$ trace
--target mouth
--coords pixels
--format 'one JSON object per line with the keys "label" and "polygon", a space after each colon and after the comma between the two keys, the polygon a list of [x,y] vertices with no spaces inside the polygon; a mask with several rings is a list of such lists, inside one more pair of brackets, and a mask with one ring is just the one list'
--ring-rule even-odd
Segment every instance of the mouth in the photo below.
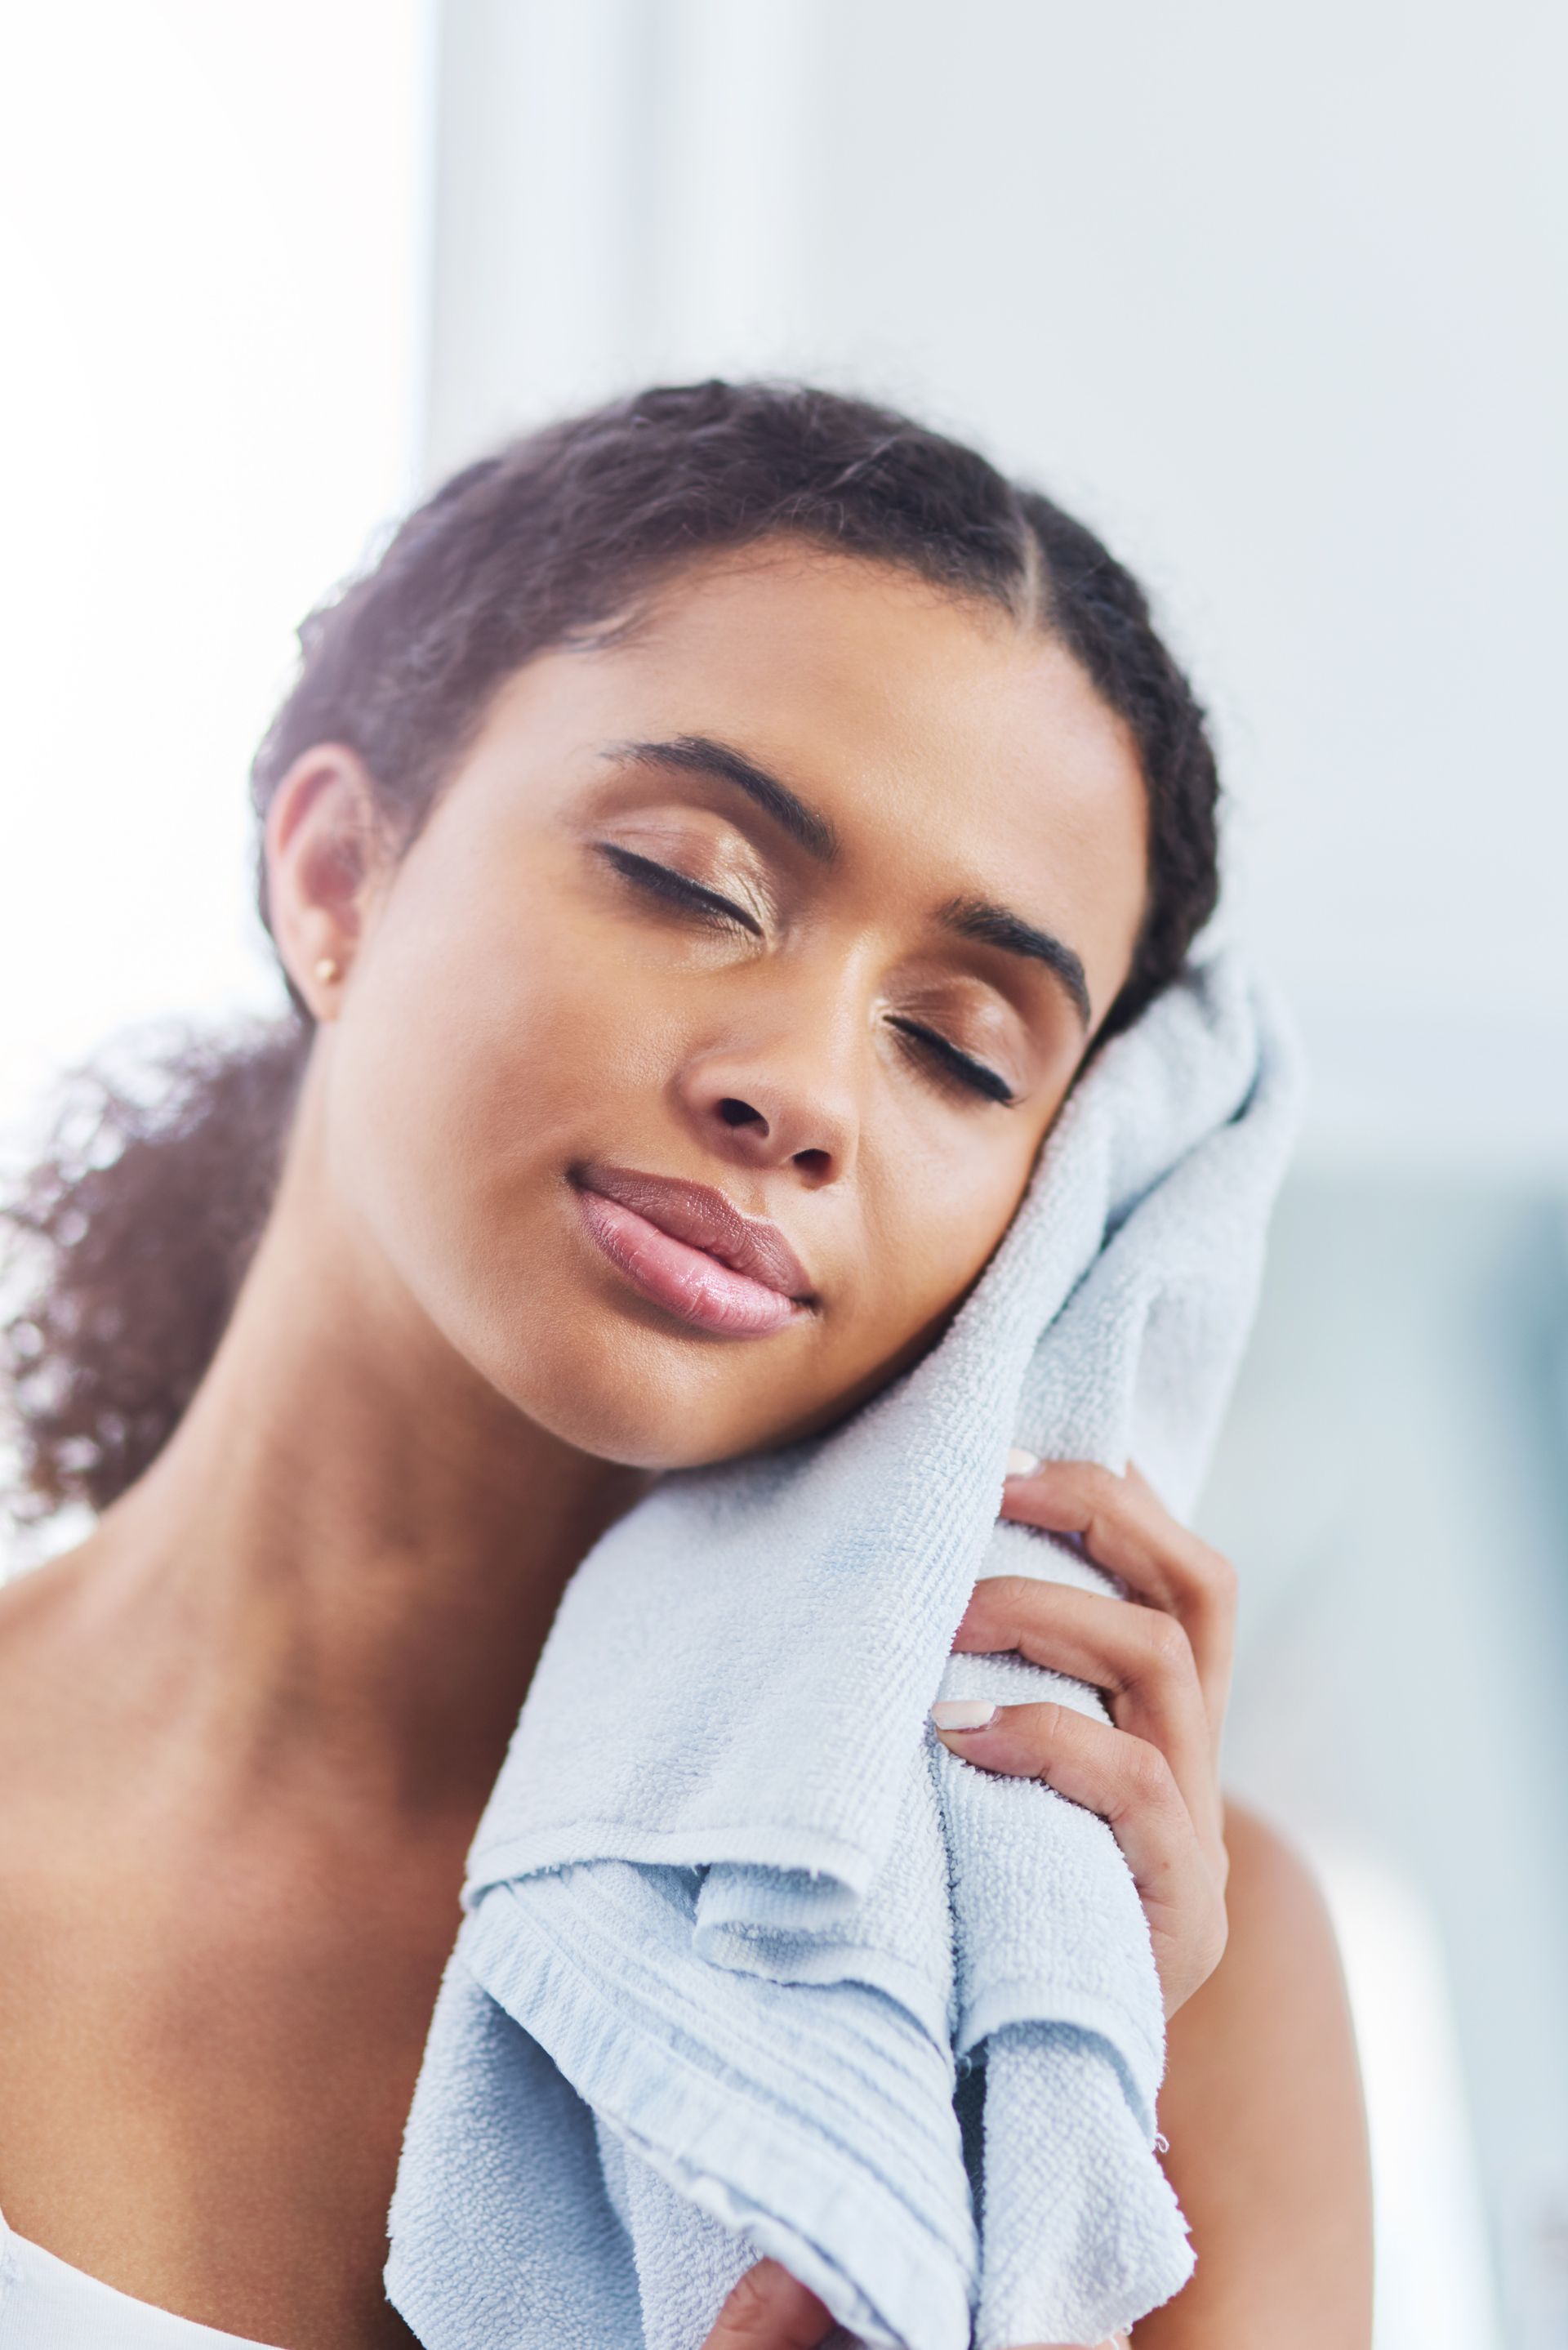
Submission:
{"label": "mouth", "polygon": [[720,1336],[741,1337],[767,1335],[806,1317],[814,1305],[809,1275],[778,1228],[765,1220],[745,1216],[719,1191],[700,1183],[592,1162],[571,1170],[570,1178],[587,1234],[621,1274],[644,1295],[691,1327]]}

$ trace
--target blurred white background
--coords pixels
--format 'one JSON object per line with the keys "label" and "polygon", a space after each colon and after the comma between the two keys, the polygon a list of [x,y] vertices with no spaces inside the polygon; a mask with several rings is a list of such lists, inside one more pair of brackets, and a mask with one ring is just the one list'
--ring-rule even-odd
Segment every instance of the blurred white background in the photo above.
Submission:
{"label": "blurred white background", "polygon": [[9,1],[0,11],[0,273],[8,360],[0,375],[0,443],[8,454],[0,628],[5,671],[0,869],[0,1118],[26,1101],[62,1058],[90,1050],[109,1026],[149,1014],[280,1003],[249,904],[245,772],[252,748],[289,672],[295,624],[410,491],[416,473],[425,341],[428,156],[435,26],[421,0],[78,1],[59,9]]}
{"label": "blurred white background", "polygon": [[289,662],[292,625],[417,490],[506,431],[648,379],[781,370],[885,396],[961,433],[1082,512],[1147,578],[1215,717],[1231,795],[1227,925],[1250,940],[1294,1003],[1316,1073],[1307,1135],[1281,1215],[1264,1310],[1203,1516],[1242,1568],[1246,1601],[1230,1774],[1310,1845],[1333,1896],[1364,2042],[1379,2187],[1379,2350],[1566,2350],[1568,2334],[1568,962],[1561,903],[1568,847],[1560,700],[1568,340],[1563,294],[1568,18],[1545,0],[1321,0],[1312,11],[1150,0],[84,0],[7,17],[0,143],[12,361],[1,394],[9,452],[4,859],[0,859],[0,1122],[20,1126],[50,1073],[128,1019],[279,1003],[249,906],[244,764]]}

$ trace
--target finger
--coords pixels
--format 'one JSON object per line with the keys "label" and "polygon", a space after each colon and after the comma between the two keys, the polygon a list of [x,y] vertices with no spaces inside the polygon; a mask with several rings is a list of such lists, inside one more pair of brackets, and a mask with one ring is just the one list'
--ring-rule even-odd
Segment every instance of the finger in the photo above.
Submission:
{"label": "finger", "polygon": [[[1127,2350],[1132,2338],[1131,2334],[1107,2334],[1103,2343],[1096,2343],[1096,2350]],[[1076,2343],[1037,2343],[1037,2350],[1080,2350]]]}
{"label": "finger", "polygon": [[1010,1473],[1004,1484],[1000,1513],[1005,1518],[1055,1533],[1078,1534],[1090,1559],[1122,1580],[1142,1602],[1175,1615],[1188,1633],[1216,1731],[1228,1691],[1234,1638],[1236,1577],[1229,1559],[1177,1522],[1136,1467],[1120,1476],[1095,1463],[1042,1461],[1027,1473]]}
{"label": "finger", "polygon": [[767,2257],[748,2269],[730,2293],[701,2350],[816,2350],[836,2323],[823,2303],[777,2262]]}
{"label": "finger", "polygon": [[1024,1575],[982,1577],[974,1588],[951,1645],[956,1653],[1013,1651],[1038,1664],[1086,1682],[1104,1693],[1116,1727],[1155,1746],[1165,1756],[1213,1865],[1222,1840],[1222,1806],[1214,1766],[1210,1726],[1189,1640],[1179,1619],[1161,1611]]}
{"label": "finger", "polygon": [[1168,2015],[1211,1972],[1224,1947],[1225,1917],[1222,1895],[1167,1761],[1156,1747],[1107,1724],[1051,1701],[996,1708],[990,1721],[969,1728],[958,1725],[981,1710],[977,1702],[940,1700],[930,1709],[937,1734],[952,1752],[978,1767],[1004,1774],[1038,1778],[1106,1821],[1128,1864],[1149,1924]]}

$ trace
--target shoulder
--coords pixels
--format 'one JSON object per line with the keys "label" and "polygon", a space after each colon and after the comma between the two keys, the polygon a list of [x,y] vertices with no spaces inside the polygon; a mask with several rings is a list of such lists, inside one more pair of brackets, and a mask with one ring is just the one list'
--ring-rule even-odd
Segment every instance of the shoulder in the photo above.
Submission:
{"label": "shoulder", "polygon": [[10,1828],[18,1828],[23,1815],[47,1795],[53,1781],[50,1758],[76,1740],[79,1674],[75,1664],[72,1634],[89,1573],[83,1544],[9,1574],[0,1583],[0,1787],[5,1794],[0,1817]]}
{"label": "shoulder", "polygon": [[1228,1932],[1224,1956],[1210,1980],[1172,2020],[1174,2038],[1198,2044],[1215,2033],[1231,2048],[1248,2042],[1255,2058],[1269,2051],[1270,2062],[1307,2043],[1335,2052],[1348,2072],[1355,2067],[1350,2010],[1335,1933],[1326,1898],[1309,1858],[1286,1830],[1252,1807],[1226,1796],[1225,1839],[1230,1866],[1225,1895]]}
{"label": "shoulder", "polygon": [[1308,1859],[1286,1833],[1249,1806],[1227,1801],[1229,1941],[1218,1968],[1170,2020],[1167,2076],[1159,2096],[1160,2125],[1170,2142],[1164,2164],[1190,2224],[1199,2262],[1190,2284],[1135,2330],[1139,2350],[1215,2350],[1256,2340],[1261,2309],[1275,2350],[1366,2350],[1370,2338],[1372,2230],[1366,2137],[1352,2021],[1329,1909]]}
{"label": "shoulder", "polygon": [[1261,1950],[1297,1953],[1338,1979],[1337,1950],[1328,1908],[1317,1877],[1303,1853],[1283,1830],[1250,1806],[1227,1796],[1225,1806],[1225,1840],[1231,1864],[1225,1898],[1231,1932]]}
{"label": "shoulder", "polygon": [[78,1545],[33,1565],[24,1565],[0,1558],[0,1669],[24,1658],[39,1663],[63,1631],[83,1582],[83,1545]]}

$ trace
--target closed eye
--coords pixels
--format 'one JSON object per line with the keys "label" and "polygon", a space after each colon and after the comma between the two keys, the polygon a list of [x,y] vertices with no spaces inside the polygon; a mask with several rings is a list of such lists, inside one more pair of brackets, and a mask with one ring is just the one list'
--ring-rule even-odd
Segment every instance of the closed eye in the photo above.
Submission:
{"label": "closed eye", "polygon": [[616,870],[645,893],[674,903],[711,921],[738,925],[755,936],[763,936],[762,925],[744,909],[675,869],[611,842],[595,844]]}
{"label": "closed eye", "polygon": [[899,1015],[888,1015],[888,1024],[918,1046],[942,1073],[982,1097],[1004,1106],[1012,1105],[1017,1097],[999,1073],[959,1049],[937,1032]]}
{"label": "closed eye", "polygon": [[[673,868],[612,842],[595,844],[609,864],[632,885],[649,896],[662,899],[713,922],[741,927],[754,936],[763,936],[762,925],[744,908]],[[888,1024],[913,1047],[926,1066],[981,1097],[1006,1107],[1017,1097],[999,1073],[958,1048],[939,1033],[903,1016],[889,1015]]]}

